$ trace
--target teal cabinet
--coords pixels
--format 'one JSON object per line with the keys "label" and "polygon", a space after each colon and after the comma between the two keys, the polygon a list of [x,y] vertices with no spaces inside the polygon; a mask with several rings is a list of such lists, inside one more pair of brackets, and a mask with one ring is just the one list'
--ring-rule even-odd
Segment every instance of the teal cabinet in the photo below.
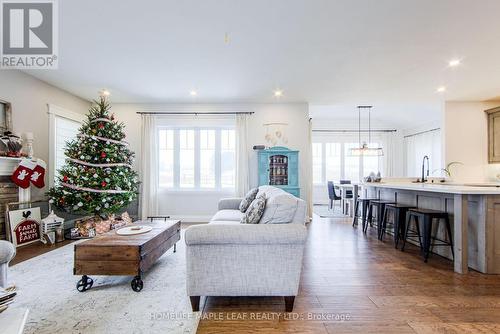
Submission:
{"label": "teal cabinet", "polygon": [[263,150],[258,152],[258,179],[259,185],[271,185],[282,189],[292,194],[297,197],[300,197],[299,176],[299,151],[291,150],[285,147],[278,146]]}

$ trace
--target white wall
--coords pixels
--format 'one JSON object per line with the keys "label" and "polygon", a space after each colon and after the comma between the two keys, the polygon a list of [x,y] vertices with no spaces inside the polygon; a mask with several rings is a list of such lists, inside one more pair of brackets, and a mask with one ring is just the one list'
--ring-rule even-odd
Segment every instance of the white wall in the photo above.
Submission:
{"label": "white wall", "polygon": [[446,102],[444,109],[444,150],[445,164],[454,161],[462,162],[464,166],[456,166],[453,170],[452,178],[454,182],[478,182],[497,181],[495,176],[500,173],[500,164],[488,164],[488,148],[487,125],[487,117],[484,111],[488,109],[500,106],[500,101],[494,102],[484,102],[474,101],[472,102]]}
{"label": "white wall", "polygon": [[[17,70],[2,70],[0,73],[0,99],[12,103],[13,132],[23,135],[27,132],[32,132],[34,135],[34,154],[48,163],[49,155],[49,124],[47,110],[48,112],[47,104],[53,104],[75,112],[83,114],[87,112],[90,105],[88,101],[84,100],[22,72]],[[39,189],[32,187],[32,197],[35,199],[43,197],[47,189]],[[48,184],[48,170],[46,176],[45,183]]]}
{"label": "white wall", "polygon": [[[289,141],[287,147],[300,150],[300,175],[301,197],[305,198],[307,185],[311,181],[304,166],[307,160],[303,153],[307,149],[308,135],[308,122],[309,116],[308,105],[303,103],[293,104],[198,104],[154,105],[124,104],[115,104],[112,109],[118,119],[124,122],[126,126],[125,131],[132,150],[136,153],[136,161],[140,161],[141,157],[140,147],[141,143],[141,118],[136,111],[171,111],[182,112],[197,111],[201,113],[209,111],[250,111],[254,112],[249,121],[249,146],[260,144],[265,144],[265,138],[266,130],[262,123],[277,122],[285,122],[289,124],[286,130]],[[161,214],[167,214],[172,216],[179,217],[185,221],[206,221],[216,212],[218,200],[222,197],[234,196],[234,194],[214,192],[176,192],[164,193],[163,200],[160,204]],[[251,180],[251,186],[257,186],[257,153],[252,151],[250,158],[250,164],[255,168],[250,170]],[[134,166],[138,170],[138,163]]]}

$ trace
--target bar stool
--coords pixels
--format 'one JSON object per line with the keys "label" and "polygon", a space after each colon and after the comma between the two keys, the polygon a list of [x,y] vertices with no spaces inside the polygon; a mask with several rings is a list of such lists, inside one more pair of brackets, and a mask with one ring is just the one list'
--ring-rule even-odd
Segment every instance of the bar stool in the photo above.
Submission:
{"label": "bar stool", "polygon": [[368,210],[369,202],[373,200],[377,200],[374,198],[362,198],[358,197],[355,202],[355,205],[353,215],[353,221],[352,225],[353,227],[358,224],[358,219],[360,218],[359,213],[359,208],[361,202],[361,214],[363,231],[365,229],[365,225],[367,220],[367,214]]}
{"label": "bar stool", "polygon": [[387,217],[389,212],[392,212],[393,216],[394,241],[396,250],[398,248],[399,240],[404,238],[406,221],[406,214],[410,208],[414,210],[415,206],[395,203],[396,204],[386,204],[384,213],[382,221],[381,232],[380,230],[379,240],[383,241],[384,235],[386,232],[388,221]]}
{"label": "bar stool", "polygon": [[[403,241],[402,251],[404,251],[405,244],[410,230],[410,223],[413,217],[416,224],[417,232],[419,236],[420,246],[424,256],[424,262],[427,262],[430,253],[431,247],[438,246],[450,246],[452,254],[454,258],[454,253],[451,227],[448,213],[442,211],[427,209],[409,209],[407,213],[405,235]],[[438,222],[444,221],[449,241],[439,239],[435,236],[432,236],[433,220]],[[421,241],[419,227],[419,221],[422,220],[424,225],[423,228],[423,242]],[[434,241],[438,241],[440,243],[434,243]]]}
{"label": "bar stool", "polygon": [[[377,235],[380,236],[380,234],[382,223],[382,217],[385,210],[385,206],[388,204],[394,204],[394,202],[393,201],[381,200],[377,199],[375,200],[370,200],[369,203],[368,215],[367,219],[369,223],[370,226],[373,226],[373,208],[376,207],[377,211],[376,221],[377,223]],[[364,228],[364,232],[366,233],[368,225],[369,224],[365,224]]]}

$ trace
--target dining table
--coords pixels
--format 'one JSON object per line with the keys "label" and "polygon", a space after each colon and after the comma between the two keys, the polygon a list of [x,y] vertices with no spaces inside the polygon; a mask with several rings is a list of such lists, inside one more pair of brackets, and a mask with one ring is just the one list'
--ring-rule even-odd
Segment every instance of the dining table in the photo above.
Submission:
{"label": "dining table", "polygon": [[[359,190],[359,183],[348,183],[340,184],[340,183],[335,186],[339,189],[340,193],[341,201],[342,213],[351,217],[355,216],[354,215],[355,200],[358,196]],[[352,193],[352,198],[347,195],[350,190]],[[348,208],[346,210],[346,204],[348,204]]]}

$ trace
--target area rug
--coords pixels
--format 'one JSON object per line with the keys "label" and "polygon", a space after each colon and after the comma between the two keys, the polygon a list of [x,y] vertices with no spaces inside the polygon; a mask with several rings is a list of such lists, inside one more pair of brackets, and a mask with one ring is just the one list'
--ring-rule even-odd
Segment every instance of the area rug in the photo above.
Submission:
{"label": "area rug", "polygon": [[189,300],[186,294],[185,281],[186,273],[184,240],[180,240],[175,254],[171,249],[158,260],[154,267],[143,276],[144,288],[140,293],[132,291],[130,284],[132,277],[116,276],[92,276],[94,284],[90,290],[83,292],[76,291],[76,283],[81,277],[73,275],[73,245],[68,245],[11,267],[9,273],[9,280],[18,287],[18,295],[12,307],[29,308],[29,315],[24,333],[118,333],[122,334],[135,333],[195,333],[199,319],[198,314],[191,311]]}
{"label": "area rug", "polygon": [[313,208],[313,213],[323,218],[346,218],[347,216],[341,213],[339,207],[335,208],[335,211],[330,210],[328,205],[314,205]]}

